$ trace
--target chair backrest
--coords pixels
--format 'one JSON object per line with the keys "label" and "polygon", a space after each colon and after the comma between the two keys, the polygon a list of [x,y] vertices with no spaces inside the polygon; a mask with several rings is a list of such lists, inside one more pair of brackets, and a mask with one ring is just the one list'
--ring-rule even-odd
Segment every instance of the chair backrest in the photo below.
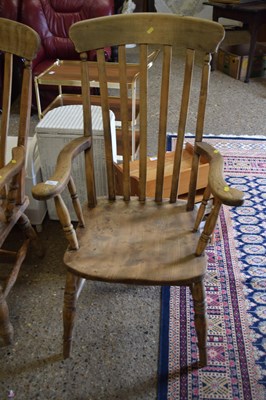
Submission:
{"label": "chair backrest", "polygon": [[[0,18],[6,18],[10,19],[15,20],[17,21],[19,17],[19,12],[20,8],[21,0],[1,0],[0,3]],[[2,109],[2,102],[3,82],[3,75],[4,63],[2,54],[0,54],[0,109]],[[19,75],[19,67],[13,72]],[[15,94],[14,92],[14,98],[15,96],[16,92]]]}
{"label": "chair backrest", "polygon": [[[31,64],[33,59],[36,55],[39,48],[40,42],[38,34],[30,28],[18,22],[3,18],[0,18],[0,50],[4,55],[4,78],[3,101],[3,105],[1,121],[0,152],[0,169],[6,165],[6,156],[7,138],[9,133],[13,136],[16,136],[16,132],[9,132],[10,115],[11,105],[12,78],[13,54],[25,60],[24,64],[22,86],[20,102],[19,121],[17,137],[17,146],[23,146],[26,150],[29,129],[32,87],[31,84]],[[20,173],[20,178],[17,182],[20,188],[19,192],[20,202],[24,192],[21,189],[23,178],[23,173]]]}
{"label": "chair backrest", "polygon": [[[123,192],[124,200],[128,201],[131,195],[130,182],[130,142],[128,114],[128,94],[126,78],[127,65],[126,44],[136,44],[140,67],[139,80],[139,96],[140,102],[139,123],[140,137],[139,160],[139,201],[145,201],[146,189],[148,144],[149,114],[154,127],[154,120],[158,115],[158,124],[152,135],[153,142],[158,133],[157,165],[155,199],[159,204],[162,200],[166,147],[166,140],[169,103],[169,94],[176,82],[172,80],[170,72],[171,68],[172,54],[177,48],[184,50],[184,71],[176,70],[174,76],[183,76],[181,88],[177,88],[176,98],[181,93],[181,102],[172,111],[176,116],[176,126],[178,135],[174,161],[170,201],[175,203],[177,196],[181,159],[186,129],[186,122],[189,115],[189,106],[190,98],[197,96],[198,100],[195,132],[195,142],[201,142],[203,135],[204,119],[208,90],[211,54],[215,52],[224,36],[224,29],[220,24],[210,21],[168,14],[150,13],[140,13],[111,16],[75,23],[70,29],[70,36],[81,58],[83,99],[84,111],[84,136],[91,135],[91,122],[89,90],[89,72],[87,66],[87,51],[97,48],[97,55],[105,137],[105,147],[108,181],[108,191],[110,200],[115,199],[116,194],[109,117],[108,90],[103,49],[106,46],[118,46],[118,57],[120,81],[121,114],[123,137]],[[162,62],[161,73],[161,82],[156,82],[160,103],[157,116],[153,109],[152,116],[148,111],[154,104],[149,104],[147,60],[149,52],[148,47],[154,48],[160,45]],[[193,208],[196,188],[199,155],[194,153],[188,201],[188,208]],[[86,163],[89,206],[93,206],[96,202],[95,192],[90,189],[95,187],[91,161],[87,156]],[[199,85],[195,86],[192,77],[195,64],[199,78]]]}

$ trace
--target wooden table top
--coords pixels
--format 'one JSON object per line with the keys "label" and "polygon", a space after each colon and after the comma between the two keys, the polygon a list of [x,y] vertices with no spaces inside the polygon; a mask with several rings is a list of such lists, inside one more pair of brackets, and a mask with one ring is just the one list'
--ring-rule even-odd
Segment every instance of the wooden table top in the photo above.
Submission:
{"label": "wooden table top", "polygon": [[[47,69],[35,78],[39,84],[54,85],[81,86],[81,65],[79,60],[57,60]],[[106,62],[106,70],[108,83],[119,83],[119,72],[118,63],[112,62]],[[137,77],[140,71],[139,64],[133,63],[127,63],[127,80],[128,84],[132,83]],[[89,78],[91,83],[98,82],[98,71],[97,62],[90,61],[88,62],[89,70]],[[153,51],[148,57],[147,68],[150,68],[158,55],[159,51]]]}
{"label": "wooden table top", "polygon": [[266,11],[266,2],[264,1],[257,1],[245,3],[242,3],[230,2],[230,0],[223,0],[223,2],[215,1],[204,2],[203,4],[207,5],[214,6],[217,8],[224,9],[230,9],[238,11],[245,11],[251,13],[257,13],[262,11]]}

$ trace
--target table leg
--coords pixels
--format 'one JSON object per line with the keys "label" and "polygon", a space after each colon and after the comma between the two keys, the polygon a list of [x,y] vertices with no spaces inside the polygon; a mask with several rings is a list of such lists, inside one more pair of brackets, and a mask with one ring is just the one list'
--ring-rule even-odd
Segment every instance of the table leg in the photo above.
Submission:
{"label": "table leg", "polygon": [[39,86],[37,77],[34,78],[35,91],[37,107],[39,120],[41,120],[43,116],[42,111],[40,97]]}
{"label": "table leg", "polygon": [[257,37],[259,25],[255,22],[249,24],[249,30],[251,34],[250,43],[249,56],[247,70],[246,77],[244,82],[247,83],[248,83],[250,78],[253,61],[255,53]]}
{"label": "table leg", "polygon": [[[216,11],[214,7],[213,9],[212,20],[216,22],[219,22],[219,18],[220,16],[214,11]],[[210,65],[211,67],[211,71],[214,71],[215,70],[214,61],[214,54],[212,54]]]}

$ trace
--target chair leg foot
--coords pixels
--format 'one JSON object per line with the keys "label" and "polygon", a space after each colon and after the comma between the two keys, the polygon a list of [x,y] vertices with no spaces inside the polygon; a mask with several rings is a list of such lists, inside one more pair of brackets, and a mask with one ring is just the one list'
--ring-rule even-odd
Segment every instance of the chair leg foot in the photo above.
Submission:
{"label": "chair leg foot", "polygon": [[207,366],[208,359],[207,358],[207,352],[206,348],[199,348],[199,368],[205,368],[203,367]]}
{"label": "chair leg foot", "polygon": [[0,337],[1,337],[4,344],[4,346],[8,346],[12,344],[13,342],[13,328],[11,324],[10,323],[9,328],[8,326],[6,330],[5,328],[5,332],[0,332]]}
{"label": "chair leg foot", "polygon": [[72,339],[71,337],[70,341],[64,338],[63,341],[63,358],[66,359],[70,357],[71,349],[71,345]]}
{"label": "chair leg foot", "polygon": [[64,296],[63,319],[64,334],[63,341],[63,357],[66,358],[70,357],[71,348],[72,342],[72,335],[74,326],[74,322],[76,311],[76,305],[78,296],[79,288],[79,284],[80,278],[77,277],[70,272],[67,272],[66,281],[65,291]]}
{"label": "chair leg foot", "polygon": [[206,346],[207,340],[207,319],[206,314],[205,293],[204,286],[202,281],[200,281],[195,283],[190,286],[194,304],[195,318],[195,327],[197,335],[198,340],[199,356],[199,363],[200,369],[207,365],[207,350]]}
{"label": "chair leg foot", "polygon": [[5,346],[12,344],[13,340],[13,327],[11,323],[10,323],[8,306],[5,299],[1,299],[0,304],[0,336]]}

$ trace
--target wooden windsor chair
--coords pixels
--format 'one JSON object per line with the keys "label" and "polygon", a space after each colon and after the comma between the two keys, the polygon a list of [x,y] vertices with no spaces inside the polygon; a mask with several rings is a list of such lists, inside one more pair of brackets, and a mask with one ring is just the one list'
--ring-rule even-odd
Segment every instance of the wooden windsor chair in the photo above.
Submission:
{"label": "wooden windsor chair", "polygon": [[[207,332],[204,286],[204,278],[207,262],[204,252],[215,226],[221,204],[240,206],[243,202],[243,194],[235,189],[228,187],[223,178],[223,164],[221,154],[208,144],[202,141],[205,109],[207,98],[211,53],[215,52],[225,33],[220,24],[195,18],[155,13],[138,13],[99,18],[74,24],[70,29],[70,35],[81,58],[82,84],[84,116],[84,136],[67,145],[59,155],[56,170],[50,180],[33,188],[33,197],[44,200],[54,198],[57,211],[69,244],[64,259],[67,270],[63,315],[64,329],[64,358],[69,357],[71,348],[73,327],[77,300],[85,279],[139,285],[176,285],[190,287],[195,310],[195,324],[198,341],[200,367],[207,364],[206,336]],[[115,177],[112,153],[107,84],[103,47],[117,44],[120,76],[120,87],[123,140],[123,196],[116,196]],[[160,46],[162,57],[160,104],[158,123],[157,173],[154,198],[146,198],[148,122],[147,67],[148,46]],[[87,50],[97,49],[97,53],[104,132],[106,165],[108,181],[108,196],[98,199],[95,189],[89,86],[89,74],[87,66]],[[129,169],[130,157],[128,110],[128,93],[126,83],[126,43],[133,43],[137,45],[140,66],[139,89],[140,106],[139,196],[131,196]],[[176,110],[178,134],[173,170],[170,200],[162,197],[163,190],[169,91],[171,84],[170,71],[172,50],[178,46],[185,50],[184,76],[180,111]],[[177,195],[181,158],[188,115],[190,93],[193,93],[192,75],[196,53],[201,70],[198,94],[198,110],[190,185],[187,201],[178,199]],[[84,151],[88,202],[81,208],[76,193],[75,185],[71,176],[71,164],[75,156]],[[199,159],[203,154],[210,163],[208,184],[203,196],[202,204],[197,213],[194,205]],[[79,221],[78,228],[74,230],[60,194],[68,186]],[[216,200],[201,235],[198,231],[210,195]]]}
{"label": "wooden windsor chair", "polygon": [[[22,263],[25,258],[30,241],[36,241],[36,234],[28,218],[24,213],[29,204],[29,200],[25,193],[25,164],[31,107],[31,63],[35,56],[38,50],[40,42],[37,33],[30,28],[20,23],[8,19],[0,18],[0,50],[4,55],[4,73],[3,104],[1,120],[0,153],[0,256],[6,260],[7,257],[12,259],[12,269],[7,268],[7,263],[1,263],[0,298],[0,336],[6,345],[11,343],[13,338],[13,328],[10,321],[7,302],[7,298],[17,278]],[[23,79],[22,84],[20,102],[19,121],[17,139],[17,146],[12,149],[12,157],[9,162],[7,155],[7,148],[8,134],[11,133],[9,128],[11,104],[12,76],[13,56],[17,56],[24,60],[24,68],[22,74]],[[13,228],[17,224],[22,229],[22,233],[24,240],[22,246],[16,251],[10,251],[5,248],[6,241],[10,234]],[[12,136],[15,136],[15,132],[12,132]]]}

